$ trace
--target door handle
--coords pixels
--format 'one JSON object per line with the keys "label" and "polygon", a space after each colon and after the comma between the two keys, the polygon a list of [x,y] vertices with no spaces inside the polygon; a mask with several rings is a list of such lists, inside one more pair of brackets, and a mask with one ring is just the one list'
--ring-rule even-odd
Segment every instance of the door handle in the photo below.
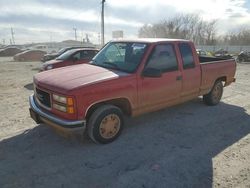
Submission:
{"label": "door handle", "polygon": [[182,76],[177,76],[176,79],[177,81],[182,80]]}

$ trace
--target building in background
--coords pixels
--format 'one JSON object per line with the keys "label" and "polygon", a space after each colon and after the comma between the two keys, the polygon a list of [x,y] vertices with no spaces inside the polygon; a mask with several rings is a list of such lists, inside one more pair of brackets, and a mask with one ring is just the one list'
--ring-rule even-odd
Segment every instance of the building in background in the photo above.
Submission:
{"label": "building in background", "polygon": [[123,36],[123,31],[122,30],[118,30],[116,31],[112,31],[112,38],[114,39],[123,38],[124,34]]}

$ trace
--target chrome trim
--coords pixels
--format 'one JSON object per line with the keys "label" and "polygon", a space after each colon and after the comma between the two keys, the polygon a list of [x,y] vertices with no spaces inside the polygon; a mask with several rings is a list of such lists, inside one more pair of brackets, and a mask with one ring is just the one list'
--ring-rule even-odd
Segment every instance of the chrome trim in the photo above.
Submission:
{"label": "chrome trim", "polygon": [[[42,89],[38,87],[34,87],[34,90],[36,101],[39,105],[48,110],[51,111],[52,109],[53,104],[52,99],[52,93],[49,91]],[[49,94],[50,96],[50,101],[51,107],[46,106],[40,102],[39,98],[38,100],[36,89],[38,89]]]}
{"label": "chrome trim", "polygon": [[49,120],[54,123],[65,127],[66,128],[68,126],[80,125],[81,123],[84,127],[86,125],[86,121],[85,120],[81,120],[73,121],[60,119],[55,116],[52,115],[44,112],[41,110],[39,108],[36,104],[34,99],[34,95],[31,95],[29,98],[30,107],[40,116],[41,116]]}
{"label": "chrome trim", "polygon": [[[35,96],[36,101],[39,105],[40,106],[41,106],[47,110],[51,111],[52,108],[50,108],[46,106],[41,103],[37,96],[37,93]],[[52,102],[51,105],[52,107]]]}
{"label": "chrome trim", "polygon": [[123,96],[119,97],[111,98],[106,98],[101,100],[95,101],[95,102],[90,104],[87,108],[85,112],[85,118],[87,114],[89,109],[93,106],[99,103],[100,103],[111,100],[119,99],[123,99],[123,98],[128,100],[131,106],[131,109],[133,109],[131,104],[132,104],[129,98],[125,97],[121,97]]}

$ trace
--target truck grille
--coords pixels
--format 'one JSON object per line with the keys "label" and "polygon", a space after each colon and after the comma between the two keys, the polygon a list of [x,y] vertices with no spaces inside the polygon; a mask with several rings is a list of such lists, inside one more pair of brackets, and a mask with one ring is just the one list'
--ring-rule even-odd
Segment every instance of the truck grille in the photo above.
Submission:
{"label": "truck grille", "polygon": [[40,103],[45,106],[49,108],[51,108],[51,105],[50,94],[44,91],[37,88],[36,89],[36,95],[37,101],[38,99]]}

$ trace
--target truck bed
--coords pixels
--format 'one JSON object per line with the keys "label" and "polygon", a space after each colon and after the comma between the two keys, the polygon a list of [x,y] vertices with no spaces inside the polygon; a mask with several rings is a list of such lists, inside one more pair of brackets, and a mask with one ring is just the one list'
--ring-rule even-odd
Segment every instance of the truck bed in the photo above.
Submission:
{"label": "truck bed", "polygon": [[215,57],[203,56],[199,56],[199,58],[200,64],[207,63],[215,62],[219,61],[230,60],[227,58],[221,58]]}
{"label": "truck bed", "polygon": [[236,69],[236,63],[234,59],[225,59],[213,57],[199,57],[200,61],[201,69],[201,93],[202,95],[208,93],[217,79],[220,79],[225,82],[225,86],[229,85],[230,83],[235,81],[234,77]]}

